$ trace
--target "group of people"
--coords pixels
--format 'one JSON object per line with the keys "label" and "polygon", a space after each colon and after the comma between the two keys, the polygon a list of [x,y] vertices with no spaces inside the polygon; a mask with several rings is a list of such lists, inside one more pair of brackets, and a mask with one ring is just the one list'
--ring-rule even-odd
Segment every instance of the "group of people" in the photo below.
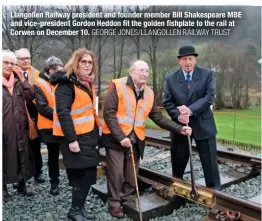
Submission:
{"label": "group of people", "polygon": [[[214,90],[212,82],[212,73],[205,69],[195,66],[198,55],[193,46],[184,46],[179,49],[178,61],[182,69],[167,76],[165,82],[164,105],[172,120],[166,118],[159,109],[155,100],[153,90],[146,85],[149,74],[149,65],[144,61],[138,60],[131,63],[128,76],[118,79],[114,79],[110,82],[103,110],[103,125],[96,113],[96,95],[94,84],[96,73],[96,59],[94,53],[84,48],[76,50],[65,65],[59,58],[52,56],[46,60],[44,69],[41,73],[31,66],[31,57],[28,49],[20,49],[14,53],[10,51],[3,51],[2,61],[3,85],[3,199],[7,201],[10,197],[6,185],[17,183],[17,191],[28,196],[36,195],[35,191],[26,186],[26,181],[34,176],[36,182],[45,182],[42,173],[41,142],[46,144],[48,151],[48,169],[51,187],[49,193],[53,195],[59,194],[59,152],[61,151],[69,180],[72,186],[72,199],[71,206],[67,215],[68,220],[77,221],[94,220],[93,216],[87,213],[84,205],[90,188],[96,181],[97,166],[100,162],[99,148],[103,146],[106,150],[107,179],[109,211],[112,216],[120,218],[124,216],[121,205],[130,198],[135,189],[135,184],[130,155],[130,148],[132,144],[137,174],[139,166],[139,161],[143,156],[145,145],[145,123],[148,117],[153,120],[156,124],[172,133],[171,158],[172,162],[173,176],[182,178],[189,158],[188,144],[186,134],[195,139],[204,171],[207,186],[217,189],[221,187],[216,156],[216,127],[210,107],[214,99]],[[33,140],[29,140],[29,131],[27,109],[32,119],[36,121],[39,137]],[[102,137],[99,133],[99,126],[102,130]]]}

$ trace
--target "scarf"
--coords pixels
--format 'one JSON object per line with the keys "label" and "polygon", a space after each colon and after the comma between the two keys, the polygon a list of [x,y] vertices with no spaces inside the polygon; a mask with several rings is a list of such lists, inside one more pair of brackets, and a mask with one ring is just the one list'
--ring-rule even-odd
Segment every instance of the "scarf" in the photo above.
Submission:
{"label": "scarf", "polygon": [[14,76],[13,72],[12,72],[9,78],[9,80],[7,80],[3,75],[2,78],[2,83],[8,90],[11,94],[11,95],[13,94],[14,82]]}
{"label": "scarf", "polygon": [[91,80],[90,76],[84,75],[79,75],[78,77],[81,84],[82,84],[88,88],[90,91],[91,89],[91,84],[90,80]]}

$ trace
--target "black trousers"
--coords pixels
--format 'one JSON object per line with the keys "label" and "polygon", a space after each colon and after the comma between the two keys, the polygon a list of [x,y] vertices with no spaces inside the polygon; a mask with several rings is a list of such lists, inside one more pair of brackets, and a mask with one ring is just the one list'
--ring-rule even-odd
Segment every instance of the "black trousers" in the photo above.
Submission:
{"label": "black trousers", "polygon": [[[221,184],[218,167],[217,156],[217,151],[216,140],[215,136],[208,139],[202,140],[195,140],[201,163],[203,168],[206,185],[208,187],[216,189],[221,189]],[[174,177],[183,178],[184,173],[189,159],[189,149],[187,136],[180,135],[171,133],[171,139],[172,143],[171,148],[171,158],[173,175]]]}
{"label": "black trousers", "polygon": [[52,184],[59,184],[59,153],[60,147],[58,143],[47,143],[48,155],[48,167],[50,182]]}
{"label": "black trousers", "polygon": [[73,169],[67,168],[67,173],[71,180],[73,188],[72,189],[72,207],[74,208],[79,207],[77,208],[82,208],[84,205],[87,196],[91,186],[92,185],[96,183],[97,169],[96,167],[91,167],[89,168]]}
{"label": "black trousers", "polygon": [[35,172],[35,176],[39,176],[38,175],[42,174],[42,169],[43,163],[41,153],[41,143],[39,138],[38,138],[34,140],[30,140],[29,143],[31,147],[33,154],[34,160]]}

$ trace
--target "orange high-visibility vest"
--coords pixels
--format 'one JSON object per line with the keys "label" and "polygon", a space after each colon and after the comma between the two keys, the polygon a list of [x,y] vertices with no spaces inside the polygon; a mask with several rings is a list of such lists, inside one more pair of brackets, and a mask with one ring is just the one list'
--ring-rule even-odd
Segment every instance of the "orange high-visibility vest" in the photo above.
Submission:
{"label": "orange high-visibility vest", "polygon": [[[38,78],[36,81],[35,85],[39,87],[43,92],[47,100],[48,106],[53,109],[54,109],[54,95],[53,90],[54,92],[54,86],[52,85],[47,81],[41,78]],[[38,112],[38,118],[37,125],[38,129],[52,129],[53,127],[53,121],[43,116]]]}
{"label": "orange high-visibility vest", "polygon": [[[39,74],[40,74],[39,70],[38,70],[32,66],[29,66],[31,67],[27,70],[28,76],[28,82],[32,85],[34,85],[36,82],[38,78],[39,80]],[[36,104],[35,98],[32,102],[35,104]]]}
{"label": "orange high-visibility vest", "polygon": [[38,70],[32,66],[27,70],[28,76],[28,80],[31,85],[34,85],[39,77],[40,72],[38,71],[40,70]]}
{"label": "orange high-visibility vest", "polygon": [[[145,123],[148,116],[153,106],[154,98],[154,92],[145,84],[144,91],[144,95],[142,99],[139,100],[137,104],[136,99],[134,92],[132,88],[126,84],[127,82],[127,77],[124,78],[113,80],[112,81],[109,88],[115,85],[118,97],[118,105],[116,115],[117,120],[120,127],[126,136],[130,134],[133,128],[137,136],[141,141],[145,139]],[[103,134],[110,134],[111,132],[105,122],[103,128]]]}
{"label": "orange high-visibility vest", "polygon": [[[71,108],[71,112],[70,112],[73,122],[75,131],[77,135],[88,133],[94,129],[94,125],[96,122],[97,126],[100,126],[100,121],[96,113],[95,107],[96,105],[96,93],[94,88],[92,86],[93,99],[93,103],[87,92],[86,92],[74,85],[75,94],[75,98]],[[53,123],[53,135],[60,136],[64,136],[58,117],[56,110],[56,108],[54,108]],[[56,89],[58,85],[54,88]]]}

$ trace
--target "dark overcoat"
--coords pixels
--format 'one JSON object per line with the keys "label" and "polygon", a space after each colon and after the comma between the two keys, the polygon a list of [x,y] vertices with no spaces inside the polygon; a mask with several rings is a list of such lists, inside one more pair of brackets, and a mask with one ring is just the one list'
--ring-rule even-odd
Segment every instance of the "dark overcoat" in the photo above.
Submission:
{"label": "dark overcoat", "polygon": [[[34,175],[34,166],[32,151],[29,145],[29,128],[28,121],[25,108],[24,97],[29,102],[33,101],[34,96],[34,92],[32,87],[27,81],[21,82],[16,76],[13,91],[13,95],[11,95],[7,88],[3,85],[2,88],[3,93],[2,96],[3,108],[2,106],[3,115],[2,134],[3,140],[2,146],[3,162],[3,184],[18,183],[23,180],[27,181],[29,179]],[[24,96],[23,98],[22,90],[23,90]]]}
{"label": "dark overcoat", "polygon": [[[74,85],[81,89],[83,92],[88,94],[93,102],[96,98],[93,98],[92,92],[78,81],[75,74],[72,74],[68,80],[64,72],[59,71],[52,75],[51,74],[50,82],[54,85],[58,85],[55,90],[55,101],[56,109],[58,116],[59,122],[61,126],[64,136],[59,137],[59,141],[61,144],[61,150],[63,157],[63,161],[66,168],[77,169],[93,167],[97,166],[100,162],[100,156],[99,151],[100,141],[99,128],[95,123],[93,130],[87,133],[79,135],[76,134],[73,123],[72,118],[70,113],[72,105],[75,99],[75,89]],[[81,152],[75,153],[69,150],[69,143],[73,142],[78,141]]]}

